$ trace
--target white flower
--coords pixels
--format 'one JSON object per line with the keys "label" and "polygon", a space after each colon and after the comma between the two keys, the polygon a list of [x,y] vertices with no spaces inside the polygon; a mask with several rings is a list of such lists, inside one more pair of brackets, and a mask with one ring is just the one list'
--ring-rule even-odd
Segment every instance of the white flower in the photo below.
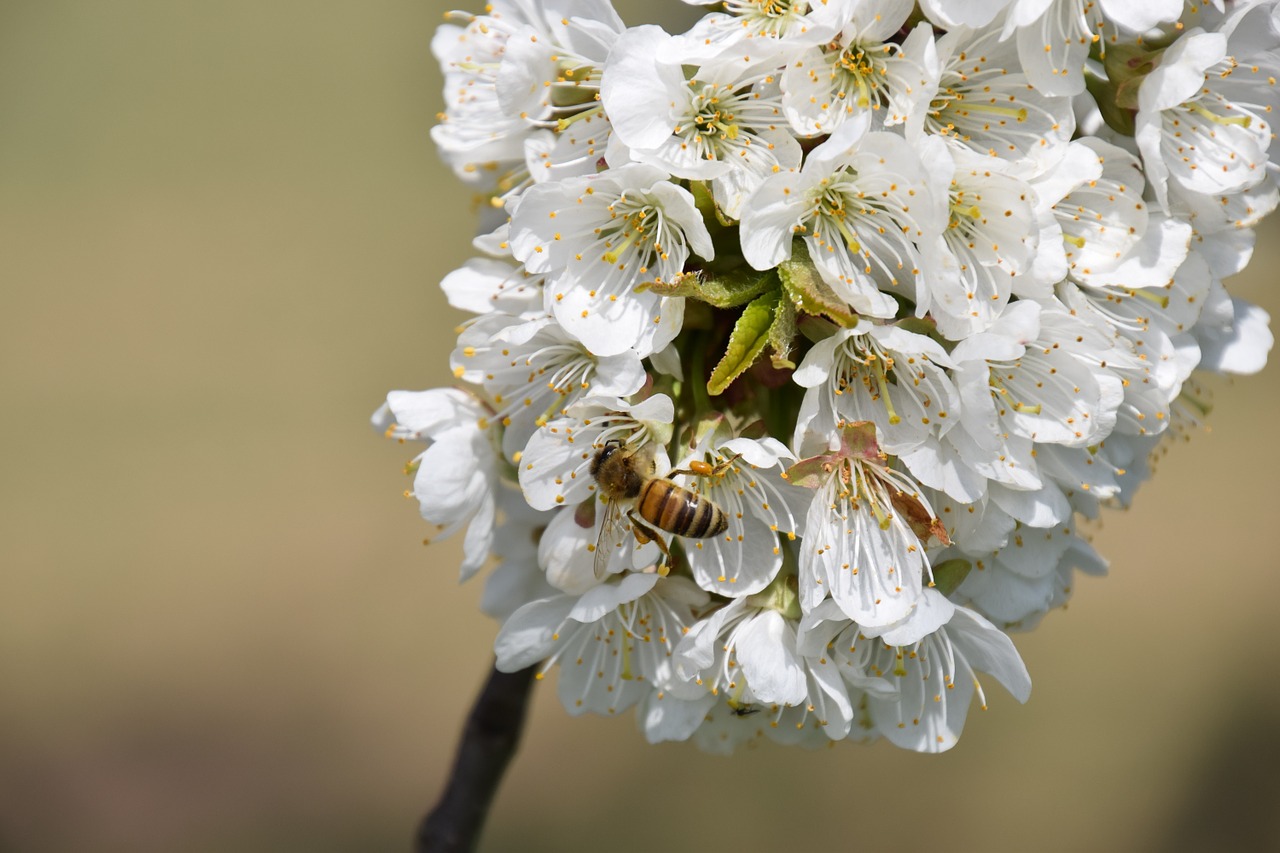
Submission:
{"label": "white flower", "polygon": [[539,664],[538,678],[560,663],[558,693],[567,711],[575,715],[587,712],[614,714],[629,707],[654,690],[653,684],[672,684],[670,657],[674,646],[694,620],[694,610],[706,604],[708,596],[685,579],[635,573],[595,587],[580,596],[564,595],[527,603],[508,618],[495,640],[496,667],[503,672],[513,672]]}
{"label": "white flower", "polygon": [[373,421],[390,436],[427,442],[408,468],[423,515],[447,534],[465,527],[463,579],[494,561],[481,609],[504,620],[494,647],[501,670],[560,668],[559,695],[572,714],[633,708],[647,741],[689,741],[717,753],[765,739],[809,747],[882,738],[907,749],[937,753],[955,745],[984,671],[1025,701],[1031,681],[1005,630],[1027,630],[1068,600],[1079,577],[1107,567],[1078,529],[1108,506],[1128,506],[1173,437],[1201,424],[1209,408],[1196,371],[1255,373],[1274,346],[1267,313],[1229,294],[1223,282],[1248,266],[1261,220],[1280,205],[1280,162],[1270,158],[1280,65],[1280,0],[986,0],[725,0],[682,35],[622,24],[609,0],[495,0],[480,16],[451,13],[432,45],[444,68],[446,109],[434,134],[446,162],[486,194],[476,256],[441,282],[450,305],[466,312],[451,361],[460,389],[392,393]]}
{"label": "white flower", "polygon": [[640,390],[646,379],[640,356],[630,349],[612,356],[594,356],[549,317],[529,320],[493,313],[476,319],[461,334],[451,358],[455,378],[484,386],[496,408],[493,418],[504,426],[503,452],[512,459],[523,449],[534,432],[553,418],[564,415],[566,408],[585,396],[626,397]]}
{"label": "white flower", "polygon": [[439,124],[432,128],[432,136],[442,155],[460,179],[494,189],[505,184],[518,184],[521,179],[510,174],[523,166],[523,143],[531,128],[520,116],[507,113],[499,102],[495,82],[508,37],[512,31],[528,23],[525,7],[513,0],[498,0],[488,14],[472,17],[464,26],[446,24],[438,28],[431,47],[445,74],[445,111]]}
{"label": "white flower", "polygon": [[893,317],[899,304],[885,290],[912,296],[921,265],[917,243],[929,241],[943,230],[945,213],[941,198],[924,185],[925,169],[904,138],[888,133],[865,133],[866,117],[843,123],[833,136],[809,154],[800,173],[781,173],[764,181],[741,220],[741,240],[744,258],[756,270],[769,270],[791,256],[793,238],[804,238],[814,264],[838,295],[860,313],[874,317]]}
{"label": "white flower", "polygon": [[[960,735],[975,693],[981,709],[986,710],[986,695],[975,673],[981,671],[990,674],[1022,704],[1030,697],[1031,683],[1028,673],[1010,638],[974,611],[952,605],[935,590],[924,591],[929,606],[950,614],[945,623],[915,642],[908,641],[916,626],[908,624],[878,635],[879,644],[868,668],[897,688],[893,695],[869,694],[866,702],[879,733],[895,745],[919,752],[943,752],[954,746]],[[912,618],[925,618],[923,605]],[[929,613],[929,620],[938,619],[938,614]]]}
{"label": "white flower", "polygon": [[533,180],[537,182],[594,174],[608,147],[612,127],[599,102],[600,77],[609,53],[625,26],[606,0],[571,0],[550,27],[525,27],[511,35],[495,84],[504,112],[519,116],[540,130],[526,136],[524,146],[526,163]]}
{"label": "white flower", "polygon": [[840,673],[853,688],[862,692],[871,723],[877,732],[896,745],[920,752],[943,752],[956,744],[975,693],[983,710],[987,701],[976,671],[992,674],[1020,703],[1029,699],[1031,684],[1026,668],[1009,638],[976,612],[954,605],[934,589],[926,589],[919,607],[901,623],[879,630],[869,630],[849,620],[829,601],[803,618],[800,630],[800,649],[810,655],[819,654],[836,659]]}
{"label": "white flower", "polygon": [[673,402],[665,395],[656,395],[633,405],[621,399],[595,398],[584,400],[568,408],[565,417],[555,419],[539,430],[530,440],[519,461],[519,482],[530,505],[536,509],[547,510],[563,505],[572,506],[594,496],[598,489],[589,471],[596,454],[607,442],[616,441],[636,452],[649,450],[655,453],[657,466],[663,471],[668,467],[662,446],[670,436],[670,425],[674,416]]}
{"label": "white flower", "polygon": [[908,475],[887,467],[875,440],[874,427],[867,422],[842,428],[840,449],[802,461],[787,472],[792,482],[815,490],[806,520],[799,564],[799,600],[806,612],[818,606],[829,595],[848,617],[866,626],[877,627],[894,624],[906,616],[918,601],[929,566],[922,539],[946,533]]}
{"label": "white flower", "polygon": [[1213,280],[1206,261],[1199,253],[1191,253],[1164,287],[1130,287],[1079,283],[1074,280],[1064,281],[1058,288],[1059,297],[1070,311],[1114,335],[1117,345],[1106,357],[1108,370],[1116,373],[1124,383],[1124,400],[1118,412],[1117,430],[1133,435],[1163,432],[1169,422],[1169,406],[1201,359],[1200,347],[1191,331],[1198,322]]}
{"label": "white flower", "polygon": [[741,723],[726,719],[718,727],[709,715],[712,730],[719,729],[729,743],[751,738],[748,732],[732,730],[766,724],[765,728],[791,731],[811,725],[831,740],[844,739],[850,732],[854,709],[848,691],[833,661],[800,652],[797,647],[798,608],[788,615],[775,605],[794,601],[794,591],[780,596],[739,598],[696,623],[674,650],[675,673],[710,692],[722,708],[727,707]]}
{"label": "white flower", "polygon": [[543,15],[528,15],[529,23],[510,32],[495,82],[498,98],[504,112],[538,125],[554,127],[557,120],[576,115],[582,106],[595,104],[601,69],[614,42],[626,28],[610,3],[599,0],[541,0],[530,7],[544,7]]}
{"label": "white flower", "polygon": [[1200,366],[1216,372],[1248,375],[1261,371],[1274,344],[1274,337],[1269,328],[1270,317],[1266,311],[1243,300],[1228,295],[1220,283],[1216,282],[1206,301],[1204,313],[1205,321],[1195,327],[1203,359]]}
{"label": "white flower", "polygon": [[518,490],[511,488],[499,488],[497,493],[498,511],[503,520],[496,526],[491,553],[498,560],[486,582],[480,604],[481,612],[503,621],[527,602],[554,596],[558,591],[547,583],[538,561],[538,546],[553,513],[534,510],[527,504]]}
{"label": "white flower", "polygon": [[1030,272],[1039,240],[1034,190],[1003,162],[958,147],[948,146],[935,136],[920,142],[934,187],[947,187],[949,222],[942,234],[927,248],[924,286],[918,289],[917,316],[932,315],[941,334],[956,341],[989,327],[1005,308],[1017,284],[1016,279]]}
{"label": "white flower", "polygon": [[463,581],[475,574],[488,558],[493,540],[496,517],[495,493],[498,488],[497,453],[488,410],[478,399],[459,389],[433,389],[421,392],[391,391],[385,404],[373,415],[373,426],[399,441],[414,440],[428,441],[428,446],[407,468],[415,475],[411,495],[418,500],[423,519],[441,528],[437,538],[447,537],[465,524],[464,557],[460,571]]}
{"label": "white flower", "polygon": [[751,606],[746,598],[738,598],[693,625],[674,652],[675,671],[681,678],[693,681],[716,696],[723,693],[732,706],[748,706],[760,703],[794,705],[802,703],[807,695],[804,667],[796,652],[794,627],[776,609]]}
{"label": "white flower", "polygon": [[497,258],[477,258],[468,261],[460,268],[448,274],[440,283],[451,307],[477,314],[496,312],[530,319],[542,313],[543,302],[542,287],[542,276],[532,276],[521,267]]}
{"label": "white flower", "polygon": [[[1112,346],[1110,340],[1093,340],[1090,328],[1059,305],[1022,300],[1010,306],[989,331],[960,342],[950,355],[960,366],[955,375],[962,399],[963,424],[971,437],[978,441],[983,434],[1010,434],[1038,442],[1085,446],[1104,436],[1113,422],[1117,401],[1110,397],[1111,377],[1097,366],[1106,361],[1103,353]],[[1071,347],[1062,347],[1063,341],[1071,341]]]}
{"label": "white flower", "polygon": [[792,377],[797,384],[808,388],[797,419],[793,442],[798,448],[806,434],[825,437],[836,434],[844,424],[868,420],[876,425],[879,444],[888,454],[901,455],[918,447],[934,435],[948,430],[959,408],[959,395],[945,369],[954,365],[944,349],[935,340],[894,325],[877,325],[862,319],[853,329],[844,329],[813,345]]}
{"label": "white flower", "polygon": [[[1113,271],[1135,251],[1148,231],[1149,215],[1143,197],[1145,182],[1137,159],[1124,150],[1097,139],[1086,139],[1071,143],[1064,151],[1062,159],[1033,182],[1044,203],[1050,204],[1054,225],[1054,237],[1044,239],[1043,251],[1062,254],[1065,273],[1091,283],[1097,275]],[[1122,273],[1115,275],[1129,286],[1143,286]],[[1166,283],[1182,257],[1177,257],[1172,267],[1158,284]]]}
{"label": "white flower", "polygon": [[720,506],[728,521],[727,531],[716,537],[683,540],[684,552],[694,578],[701,588],[724,596],[737,597],[761,591],[772,581],[784,562],[779,536],[793,541],[801,530],[801,517],[811,495],[782,479],[782,468],[795,459],[789,450],[776,439],[733,438],[721,421],[722,429],[708,429],[677,467],[687,470],[692,462],[708,467],[711,473],[697,477],[681,476],[679,482]]}
{"label": "white flower", "polygon": [[1037,443],[1084,447],[1104,439],[1115,426],[1124,397],[1123,380],[1105,364],[1117,352],[1114,340],[1075,316],[1054,299],[1039,303],[1024,299],[1011,304],[988,330],[963,339],[949,355],[959,367],[952,373],[961,398],[960,421],[935,444],[929,443],[903,456],[903,461],[918,480],[963,502],[971,502],[986,493],[1008,514],[1027,524],[1046,527],[1067,519],[1071,509],[1058,490],[1046,489],[1037,464]]}
{"label": "white flower", "polygon": [[[496,0],[484,14],[468,18],[464,27],[450,24],[440,27],[431,45],[444,70],[446,110],[431,135],[458,176],[504,198],[514,197],[534,179],[593,172],[595,163],[588,153],[596,146],[602,154],[607,144],[607,124],[594,101],[599,85],[599,68],[623,25],[608,0]],[[581,126],[568,133],[574,123],[595,121],[596,130],[583,134]]]}
{"label": "white flower", "polygon": [[781,76],[782,104],[792,128],[801,136],[829,135],[849,117],[861,114],[876,114],[880,125],[899,125],[921,108],[937,86],[937,65],[931,27],[918,25],[900,45],[889,40],[897,34],[911,12],[911,4],[895,0],[872,0],[858,4],[830,5],[841,31],[825,45],[810,47],[789,63]]}
{"label": "white flower", "polygon": [[715,201],[727,217],[738,219],[746,200],[766,176],[801,164],[801,147],[785,127],[772,52],[755,50],[741,56],[734,52],[698,63],[689,76],[684,73],[682,59],[663,60],[674,51],[672,37],[655,26],[631,29],[620,38],[608,61],[602,83],[602,102],[613,123],[616,139],[624,144],[633,160],[662,168],[678,178],[710,181]]}
{"label": "white flower", "polygon": [[[805,0],[724,0],[724,12],[714,12],[701,19],[687,32],[675,38],[670,47],[671,56],[686,61],[702,61],[736,49],[745,39],[750,43],[776,41],[791,49],[798,50],[830,38],[834,31],[827,3]],[[694,5],[714,5],[710,0],[685,0]]]}
{"label": "white flower", "polygon": [[1091,47],[1099,38],[1108,22],[1140,34],[1159,23],[1176,19],[1182,10],[1182,0],[1048,0],[1014,0],[1004,23],[1002,38],[1016,37],[1019,58],[1032,85],[1049,95],[1078,95],[1085,87],[1084,67]]}
{"label": "white flower", "polygon": [[909,139],[926,132],[990,156],[1013,160],[1045,158],[1071,138],[1075,123],[1069,99],[1043,92],[1027,79],[1012,42],[1002,43],[998,25],[975,32],[963,27],[944,34],[937,42],[938,82],[936,92],[931,93],[926,108],[910,114],[906,127]]}
{"label": "white flower", "polygon": [[1264,180],[1272,132],[1268,116],[1276,100],[1275,79],[1280,73],[1280,58],[1270,52],[1238,59],[1228,53],[1229,33],[1194,30],[1183,35],[1161,55],[1159,66],[1144,79],[1138,92],[1136,139],[1150,183],[1160,203],[1168,209],[1170,194],[1216,196],[1245,191]]}
{"label": "white flower", "polygon": [[710,237],[689,191],[670,182],[664,171],[634,164],[594,176],[538,185],[526,192],[514,210],[511,227],[511,250],[531,272],[547,274],[547,304],[558,322],[597,356],[615,355],[632,348],[644,357],[665,347],[680,329],[684,301],[637,289],[640,284],[674,280],[692,253],[708,260],[715,256]]}
{"label": "white flower", "polygon": [[980,27],[989,23],[1002,11],[1007,7],[1012,0],[921,0],[920,6],[930,20],[947,30],[953,30],[959,27]]}
{"label": "white flower", "polygon": [[1069,525],[1048,529],[1022,527],[1013,532],[1006,546],[993,553],[973,558],[973,567],[956,592],[956,598],[974,608],[1000,626],[1030,628],[1048,611],[1065,603],[1073,587],[1075,568],[1093,574],[1103,574],[1107,567],[1087,542],[1080,538]]}

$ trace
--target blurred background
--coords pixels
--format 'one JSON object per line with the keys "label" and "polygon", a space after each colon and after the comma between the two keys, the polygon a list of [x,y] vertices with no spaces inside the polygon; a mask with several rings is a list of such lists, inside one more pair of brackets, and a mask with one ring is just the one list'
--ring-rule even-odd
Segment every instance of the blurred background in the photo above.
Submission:
{"label": "blurred background", "polygon": [[[495,626],[476,610],[480,584],[458,587],[456,542],[422,548],[426,526],[402,493],[410,450],[372,433],[366,419],[389,389],[445,385],[457,314],[446,306],[437,281],[470,255],[471,196],[439,166],[427,134],[442,101],[429,39],[445,7],[434,0],[0,1],[0,531],[0,851],[402,851],[441,787],[464,715],[487,671]],[[933,758],[881,745],[808,752],[765,745],[726,761],[682,745],[646,746],[630,719],[570,719],[546,686],[536,696],[524,745],[499,795],[484,844],[488,850],[1114,850],[1273,849],[1280,834],[1280,702],[1274,483],[1280,468],[1270,443],[1280,412],[1280,367],[1259,376],[1218,384],[1211,428],[1174,447],[1132,511],[1108,516],[1095,541],[1112,562],[1112,577],[1083,580],[1069,606],[1017,641],[1036,683],[1031,702],[1021,707],[990,681],[990,711],[973,711],[958,749]],[[1280,227],[1264,230],[1251,270],[1228,286],[1279,316]],[[670,1],[620,4],[629,24],[675,9],[672,27],[691,22],[695,10]]]}

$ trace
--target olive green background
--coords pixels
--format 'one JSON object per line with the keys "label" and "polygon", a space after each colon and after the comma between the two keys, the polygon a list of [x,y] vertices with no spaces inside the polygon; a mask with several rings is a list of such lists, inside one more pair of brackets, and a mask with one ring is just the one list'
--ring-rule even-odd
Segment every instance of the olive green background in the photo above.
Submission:
{"label": "olive green background", "polygon": [[[445,6],[430,1],[4,0],[0,4],[0,619],[0,849],[20,851],[314,851],[405,849],[419,815],[440,789],[464,713],[488,668],[494,625],[476,611],[480,585],[457,586],[457,542],[422,548],[426,526],[402,495],[409,449],[381,439],[366,423],[387,389],[446,385],[455,323],[436,284],[470,254],[471,196],[438,163],[427,134],[442,100],[429,40]],[[1132,511],[1108,516],[1096,542],[1114,564],[1111,578],[1083,580],[1069,608],[1017,641],[1036,683],[1031,703],[1021,707],[989,680],[990,711],[973,710],[959,747],[942,757],[915,756],[882,744],[808,752],[763,745],[726,761],[682,745],[646,746],[631,720],[569,719],[547,684],[537,693],[525,742],[492,812],[487,850],[620,850],[1171,850],[1275,844],[1280,828],[1280,701],[1275,531],[1280,368],[1217,385],[1212,428],[1174,446]],[[1279,316],[1277,227],[1266,229],[1251,271],[1229,285]],[[672,8],[688,23],[693,11],[666,0],[623,7],[631,23]]]}

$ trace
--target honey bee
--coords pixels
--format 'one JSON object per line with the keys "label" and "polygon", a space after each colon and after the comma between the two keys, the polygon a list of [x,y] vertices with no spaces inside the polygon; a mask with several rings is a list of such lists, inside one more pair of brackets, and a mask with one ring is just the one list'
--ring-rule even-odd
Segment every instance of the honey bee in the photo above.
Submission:
{"label": "honey bee", "polygon": [[[696,461],[689,468],[672,471],[666,478],[654,477],[655,465],[652,456],[626,448],[620,441],[611,440],[598,449],[589,469],[606,504],[606,512],[595,549],[595,574],[597,578],[605,577],[611,552],[626,534],[621,532],[623,514],[630,521],[635,538],[641,545],[656,541],[664,556],[665,568],[669,569],[672,559],[669,548],[655,529],[690,538],[709,538],[723,533],[728,528],[728,518],[722,509],[711,500],[674,482],[669,477],[678,475],[713,476],[720,467]],[[633,504],[624,510],[624,504]]]}

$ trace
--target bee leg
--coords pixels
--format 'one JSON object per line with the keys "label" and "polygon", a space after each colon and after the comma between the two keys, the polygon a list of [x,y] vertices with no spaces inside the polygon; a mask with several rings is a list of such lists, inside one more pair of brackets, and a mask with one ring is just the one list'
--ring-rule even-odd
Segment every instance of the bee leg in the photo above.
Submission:
{"label": "bee leg", "polygon": [[720,477],[724,475],[738,460],[742,458],[742,454],[738,453],[715,466],[712,472],[712,476]]}
{"label": "bee leg", "polygon": [[671,470],[665,475],[667,479],[680,475],[686,475],[694,477],[722,477],[742,455],[735,454],[731,457],[713,466],[706,463],[697,461],[691,462],[689,468]]}
{"label": "bee leg", "polygon": [[657,544],[663,555],[663,560],[659,565],[658,573],[665,578],[673,565],[673,558],[668,545],[656,530],[641,520],[633,510],[626,513],[632,525],[632,531],[638,543],[642,545],[652,541]]}

